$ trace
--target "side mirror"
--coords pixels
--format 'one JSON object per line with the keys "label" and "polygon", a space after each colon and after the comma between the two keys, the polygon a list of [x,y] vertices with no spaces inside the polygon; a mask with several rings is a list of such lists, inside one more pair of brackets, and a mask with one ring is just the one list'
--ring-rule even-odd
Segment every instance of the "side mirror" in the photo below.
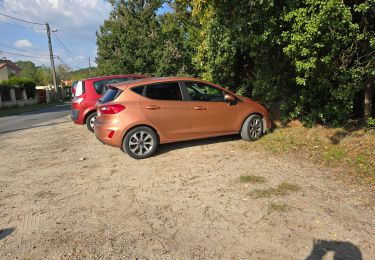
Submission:
{"label": "side mirror", "polygon": [[227,94],[224,96],[224,100],[228,103],[232,104],[236,100],[235,97],[229,94]]}

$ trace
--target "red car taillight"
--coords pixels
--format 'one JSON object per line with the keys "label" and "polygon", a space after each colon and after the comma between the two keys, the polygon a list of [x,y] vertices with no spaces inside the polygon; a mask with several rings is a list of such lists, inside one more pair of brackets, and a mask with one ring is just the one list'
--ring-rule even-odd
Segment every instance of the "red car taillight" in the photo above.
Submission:
{"label": "red car taillight", "polygon": [[99,109],[102,114],[116,114],[120,112],[126,108],[125,106],[119,104],[116,104],[112,105],[108,105],[100,107]]}

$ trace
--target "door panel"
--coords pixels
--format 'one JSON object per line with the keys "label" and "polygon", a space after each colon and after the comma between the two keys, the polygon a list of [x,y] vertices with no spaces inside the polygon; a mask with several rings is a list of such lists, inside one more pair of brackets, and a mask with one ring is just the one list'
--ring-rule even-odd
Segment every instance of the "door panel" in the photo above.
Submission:
{"label": "door panel", "polygon": [[[175,83],[162,83],[151,85],[145,87],[144,96],[141,101],[141,108],[147,119],[161,131],[163,135],[170,139],[177,140],[191,137],[191,117],[189,104],[183,101],[179,85],[176,81]],[[162,100],[167,99],[169,100]]]}
{"label": "door panel", "polygon": [[185,82],[185,89],[190,99],[189,104],[192,117],[192,131],[195,136],[217,135],[236,132],[238,117],[238,107],[235,103],[231,105],[224,101],[225,92],[213,86],[201,83],[191,82]]}
{"label": "door panel", "polygon": [[190,101],[189,104],[192,117],[192,130],[193,134],[199,136],[214,135],[218,135],[222,134],[235,132],[237,127],[237,123],[238,109],[237,105],[230,105],[224,102],[204,102]]}

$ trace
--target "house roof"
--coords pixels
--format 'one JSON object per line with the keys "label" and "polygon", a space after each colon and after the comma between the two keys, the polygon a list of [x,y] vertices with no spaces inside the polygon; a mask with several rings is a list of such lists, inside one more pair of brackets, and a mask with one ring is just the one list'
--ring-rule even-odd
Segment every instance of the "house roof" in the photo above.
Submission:
{"label": "house roof", "polygon": [[0,69],[4,67],[4,66],[8,66],[16,70],[21,71],[21,69],[18,65],[13,62],[9,60],[0,59]]}

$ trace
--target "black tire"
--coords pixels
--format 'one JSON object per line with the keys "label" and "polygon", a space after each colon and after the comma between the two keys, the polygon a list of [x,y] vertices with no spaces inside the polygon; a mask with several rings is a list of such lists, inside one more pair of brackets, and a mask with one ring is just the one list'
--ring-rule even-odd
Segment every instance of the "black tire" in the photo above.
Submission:
{"label": "black tire", "polygon": [[262,117],[256,114],[253,114],[248,117],[244,122],[240,133],[242,139],[246,140],[247,141],[253,141],[257,140],[262,136],[264,127]]}
{"label": "black tire", "polygon": [[93,121],[97,116],[97,112],[92,112],[94,113],[89,114],[86,119],[86,125],[89,131],[94,132]]}
{"label": "black tire", "polygon": [[159,142],[157,135],[154,130],[148,127],[141,126],[133,129],[128,132],[125,136],[123,140],[122,146],[122,150],[126,152],[129,156],[135,159],[144,159],[152,156],[155,152],[158,146]]}

